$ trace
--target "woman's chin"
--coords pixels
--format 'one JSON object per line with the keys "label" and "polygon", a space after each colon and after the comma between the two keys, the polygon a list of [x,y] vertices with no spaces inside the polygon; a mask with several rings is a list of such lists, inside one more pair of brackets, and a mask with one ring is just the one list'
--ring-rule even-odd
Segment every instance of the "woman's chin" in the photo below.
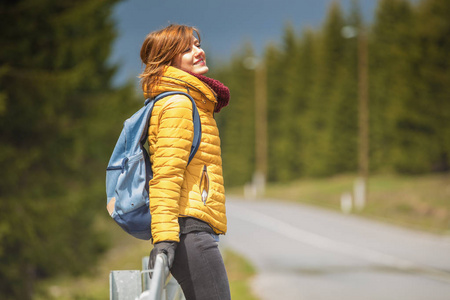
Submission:
{"label": "woman's chin", "polygon": [[206,74],[209,70],[209,68],[205,65],[201,66],[195,66],[197,67],[193,68],[192,73],[199,75],[201,75]]}

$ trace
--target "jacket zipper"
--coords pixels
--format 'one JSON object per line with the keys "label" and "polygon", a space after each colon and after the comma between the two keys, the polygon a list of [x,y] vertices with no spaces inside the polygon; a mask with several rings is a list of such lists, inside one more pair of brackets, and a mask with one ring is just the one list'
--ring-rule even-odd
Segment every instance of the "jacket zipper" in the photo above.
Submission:
{"label": "jacket zipper", "polygon": [[200,186],[200,192],[202,201],[206,206],[207,197],[208,199],[209,189],[209,177],[207,171],[207,167],[208,166],[204,165],[201,176],[200,183],[199,188]]}

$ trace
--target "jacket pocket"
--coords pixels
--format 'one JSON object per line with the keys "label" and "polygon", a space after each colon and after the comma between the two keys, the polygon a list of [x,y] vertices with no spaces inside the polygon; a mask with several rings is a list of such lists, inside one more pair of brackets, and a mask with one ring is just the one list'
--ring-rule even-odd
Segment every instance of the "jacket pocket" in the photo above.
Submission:
{"label": "jacket pocket", "polygon": [[200,179],[200,185],[199,183],[201,199],[205,205],[206,203],[209,192],[209,178],[206,165],[204,165]]}

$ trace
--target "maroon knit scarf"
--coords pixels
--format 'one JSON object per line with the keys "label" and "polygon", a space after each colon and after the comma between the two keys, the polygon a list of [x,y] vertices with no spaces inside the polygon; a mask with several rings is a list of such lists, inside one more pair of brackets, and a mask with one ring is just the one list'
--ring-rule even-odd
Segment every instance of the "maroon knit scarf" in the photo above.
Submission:
{"label": "maroon knit scarf", "polygon": [[219,81],[205,76],[188,72],[190,74],[196,77],[203,82],[213,89],[216,94],[217,94],[218,102],[216,106],[214,111],[217,113],[224,107],[228,105],[230,97],[230,92],[228,87],[227,87]]}

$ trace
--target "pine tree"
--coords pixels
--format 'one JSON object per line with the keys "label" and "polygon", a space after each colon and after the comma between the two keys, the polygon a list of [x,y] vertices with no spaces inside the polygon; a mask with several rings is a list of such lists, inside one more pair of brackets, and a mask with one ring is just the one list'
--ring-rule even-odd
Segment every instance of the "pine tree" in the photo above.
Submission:
{"label": "pine tree", "polygon": [[[359,56],[358,41],[362,33],[362,24],[360,12],[357,3],[353,0],[350,14],[345,22],[345,26],[341,28],[341,37],[344,42],[342,54],[339,65],[337,67],[337,75],[335,79],[335,86],[330,92],[330,113],[329,120],[330,142],[329,142],[331,150],[328,157],[328,164],[331,174],[335,174],[349,172],[354,172],[357,170],[358,148],[358,83],[359,78],[357,65],[358,65]],[[354,36],[345,36],[345,30],[351,30]]]}
{"label": "pine tree", "polygon": [[255,55],[253,50],[249,44],[246,44],[231,60],[230,64],[226,67],[217,68],[217,70],[212,70],[211,75],[222,82],[229,87],[231,94],[231,100],[228,106],[215,116],[220,131],[221,141],[222,156],[224,167],[224,180],[227,187],[243,185],[251,181],[255,167],[255,144],[254,97],[254,66],[246,65],[246,61],[251,63]]}
{"label": "pine tree", "polygon": [[415,93],[414,112],[411,112],[410,120],[417,124],[413,127],[414,133],[409,139],[415,144],[415,153],[412,154],[414,158],[423,158],[425,165],[420,165],[409,171],[419,170],[423,172],[434,171],[450,171],[450,104],[449,100],[450,90],[450,18],[450,2],[443,0],[423,0],[417,7],[417,13],[415,27],[415,50],[412,55],[411,64],[415,66],[414,79],[417,83],[413,86]]}
{"label": "pine tree", "polygon": [[307,143],[305,145],[305,156],[306,160],[305,170],[308,175],[321,176],[329,175],[334,172],[328,167],[333,149],[331,133],[332,126],[330,119],[333,113],[331,108],[333,107],[336,100],[332,95],[334,90],[338,87],[337,80],[343,60],[345,48],[345,42],[341,35],[341,30],[345,24],[339,4],[337,2],[333,2],[328,13],[327,19],[320,32],[316,55],[317,69],[315,74],[313,91],[311,95],[310,106],[307,123],[308,131]]}
{"label": "pine tree", "polygon": [[297,77],[297,81],[295,84],[295,89],[298,101],[296,103],[295,115],[294,117],[295,123],[294,127],[297,134],[295,138],[297,163],[296,164],[300,170],[299,175],[303,175],[306,173],[305,166],[308,162],[305,153],[305,148],[308,142],[309,130],[307,121],[311,112],[311,107],[314,107],[312,100],[312,88],[314,84],[315,73],[316,71],[315,53],[317,44],[315,40],[316,38],[316,33],[311,29],[309,28],[304,30],[299,40],[298,61],[296,67]]}
{"label": "pine tree", "polygon": [[413,36],[413,20],[412,12],[409,2],[404,0],[385,0],[380,1],[373,30],[370,50],[371,56],[371,109],[371,136],[373,169],[386,170],[406,167],[412,163],[408,154],[412,152],[411,146],[405,139],[409,134],[404,131],[409,113],[408,103],[414,100],[413,91],[415,85],[410,75],[415,71],[411,69],[410,59],[411,53],[414,49]]}
{"label": "pine tree", "polygon": [[104,210],[103,191],[104,168],[113,145],[110,134],[111,129],[120,130],[123,112],[132,104],[118,105],[129,94],[129,90],[115,90],[109,85],[115,69],[107,63],[114,35],[114,25],[110,17],[115,0],[87,1],[24,0],[1,2],[0,7],[1,18],[0,49],[0,127],[1,132],[0,165],[4,174],[0,183],[0,198],[3,206],[0,212],[0,293],[3,299],[32,299],[36,280],[62,273],[80,273],[93,264],[101,251],[105,248],[105,239],[92,227],[100,208]]}
{"label": "pine tree", "polygon": [[269,48],[267,52],[267,67],[269,87],[268,105],[269,133],[270,180],[281,181],[291,180],[298,177],[301,171],[300,166],[299,155],[300,129],[297,125],[297,119],[301,117],[302,112],[300,109],[302,105],[298,89],[299,76],[298,65],[298,55],[299,51],[298,46],[298,39],[292,25],[288,24],[285,29],[284,33],[282,49],[277,53]]}

